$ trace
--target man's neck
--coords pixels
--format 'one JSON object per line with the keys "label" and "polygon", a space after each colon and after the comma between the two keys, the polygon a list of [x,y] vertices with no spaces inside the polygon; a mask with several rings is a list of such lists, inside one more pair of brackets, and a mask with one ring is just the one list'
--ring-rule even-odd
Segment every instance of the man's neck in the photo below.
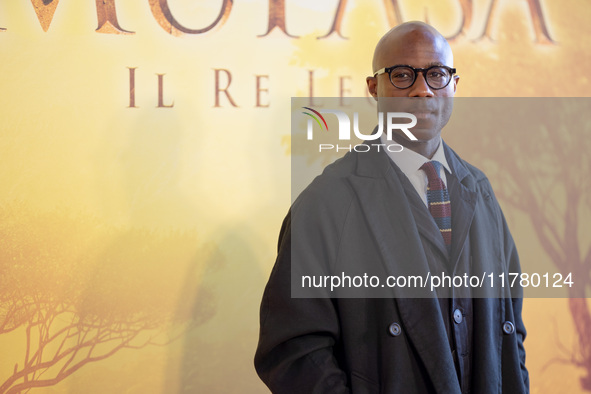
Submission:
{"label": "man's neck", "polygon": [[406,138],[395,133],[392,133],[392,140],[401,145],[405,148],[413,151],[429,159],[431,159],[437,150],[437,149],[441,140],[439,133],[437,137],[426,141],[411,141]]}

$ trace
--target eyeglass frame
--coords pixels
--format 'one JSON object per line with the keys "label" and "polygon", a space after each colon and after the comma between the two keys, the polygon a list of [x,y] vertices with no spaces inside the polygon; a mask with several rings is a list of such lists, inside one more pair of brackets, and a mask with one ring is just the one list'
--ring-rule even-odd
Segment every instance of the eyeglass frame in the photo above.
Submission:
{"label": "eyeglass frame", "polygon": [[[451,81],[456,73],[456,68],[449,67],[444,65],[434,65],[427,68],[416,68],[409,65],[405,65],[401,64],[383,68],[379,70],[374,73],[374,78],[381,74],[388,73],[388,76],[391,83],[395,88],[402,90],[408,89],[412,87],[416,81],[418,76],[418,73],[421,72],[424,78],[426,83],[431,89],[435,90],[439,90],[443,89],[448,86]],[[411,69],[414,73],[414,78],[412,82],[409,86],[405,88],[401,88],[397,86],[392,82],[391,75],[392,70],[399,67],[406,67]],[[427,71],[434,68],[443,68],[450,72],[450,76],[449,80],[445,86],[438,88],[432,87],[429,83],[427,79]]]}

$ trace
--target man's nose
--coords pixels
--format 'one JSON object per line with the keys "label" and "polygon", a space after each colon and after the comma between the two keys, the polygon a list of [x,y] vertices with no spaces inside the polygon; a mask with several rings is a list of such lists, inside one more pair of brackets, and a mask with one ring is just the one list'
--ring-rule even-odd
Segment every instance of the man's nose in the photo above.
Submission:
{"label": "man's nose", "polygon": [[409,97],[433,97],[434,95],[433,91],[428,85],[422,71],[417,73],[417,77],[413,85],[409,89]]}

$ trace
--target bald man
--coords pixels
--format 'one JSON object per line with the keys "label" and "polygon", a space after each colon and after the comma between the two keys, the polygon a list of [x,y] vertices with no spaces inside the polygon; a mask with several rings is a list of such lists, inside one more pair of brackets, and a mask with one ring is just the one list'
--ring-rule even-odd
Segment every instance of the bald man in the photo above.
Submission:
{"label": "bald man", "polygon": [[529,387],[523,343],[526,333],[521,317],[522,299],[505,292],[495,299],[475,296],[471,289],[455,290],[437,296],[414,298],[395,288],[392,297],[380,295],[360,298],[350,294],[339,298],[292,298],[293,275],[301,266],[322,267],[332,273],[360,268],[376,274],[397,277],[409,272],[425,277],[480,272],[521,272],[516,248],[489,182],[483,173],[463,160],[442,141],[441,132],[451,116],[452,101],[459,79],[454,68],[452,51],[444,38],[432,27],[420,22],[409,22],[392,29],[377,44],[373,60],[373,75],[367,78],[367,85],[381,112],[402,109],[416,116],[417,124],[411,129],[416,141],[399,130],[390,137],[404,148],[396,153],[372,148],[369,152],[351,152],[330,166],[305,189],[292,206],[282,226],[277,259],[263,296],[259,342],[254,367],[273,393],[528,393]]}

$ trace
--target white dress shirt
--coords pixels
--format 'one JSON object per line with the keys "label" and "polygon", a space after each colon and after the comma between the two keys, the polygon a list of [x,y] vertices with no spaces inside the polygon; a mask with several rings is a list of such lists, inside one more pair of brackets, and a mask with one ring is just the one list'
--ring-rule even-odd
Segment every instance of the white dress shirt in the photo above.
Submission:
{"label": "white dress shirt", "polygon": [[[433,157],[429,159],[409,149],[405,148],[398,152],[391,152],[387,149],[384,149],[390,158],[401,170],[409,180],[427,207],[428,207],[427,198],[427,191],[428,179],[426,173],[419,168],[425,163],[429,161],[437,161],[442,164],[439,175],[447,188],[447,181],[444,167],[451,175],[451,170],[445,157],[442,141],[440,137],[439,145]],[[387,145],[396,144],[392,141],[386,140],[382,134],[381,142]]]}

